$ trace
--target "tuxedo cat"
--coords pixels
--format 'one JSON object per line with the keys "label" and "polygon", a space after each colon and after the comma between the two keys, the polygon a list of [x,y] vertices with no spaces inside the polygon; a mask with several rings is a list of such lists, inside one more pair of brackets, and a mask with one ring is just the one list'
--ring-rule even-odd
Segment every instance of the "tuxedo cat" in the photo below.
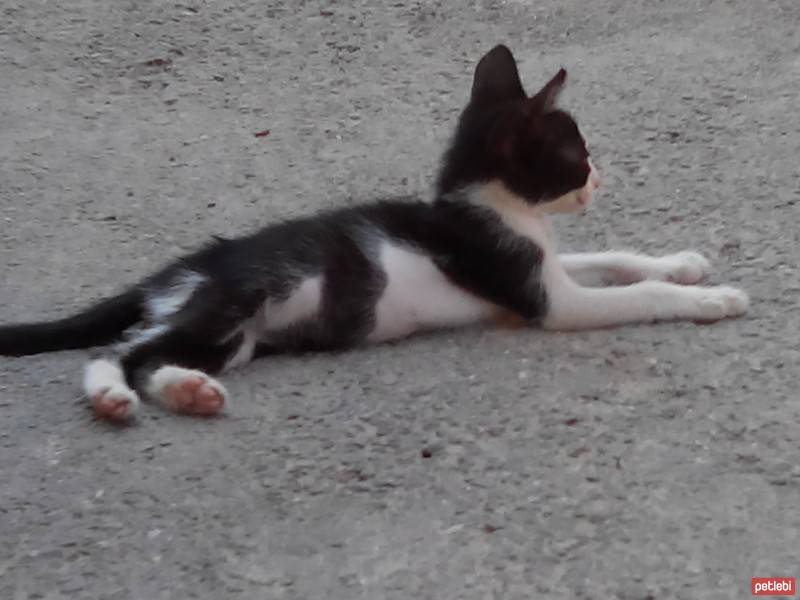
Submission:
{"label": "tuxedo cat", "polygon": [[[227,391],[212,375],[243,365],[255,357],[276,352],[341,349],[399,338],[419,330],[495,320],[509,316],[551,330],[573,330],[677,319],[711,321],[743,314],[749,305],[746,293],[731,287],[696,287],[709,269],[708,261],[691,251],[656,258],[619,251],[591,254],[557,254],[547,214],[583,212],[600,182],[575,119],[555,105],[567,73],[562,69],[532,97],[525,94],[512,53],[502,44],[489,51],[476,66],[471,96],[441,163],[434,201],[388,200],[277,223],[236,239],[219,239],[177,260],[118,295],[102,301],[76,315],[51,322],[11,325],[0,328],[0,355],[22,355],[116,343],[112,358],[91,361],[85,369],[84,388],[98,417],[124,422],[135,414],[140,396],[161,402],[172,411],[197,415],[214,415],[223,409]],[[576,282],[593,274],[611,287],[585,287]]]}

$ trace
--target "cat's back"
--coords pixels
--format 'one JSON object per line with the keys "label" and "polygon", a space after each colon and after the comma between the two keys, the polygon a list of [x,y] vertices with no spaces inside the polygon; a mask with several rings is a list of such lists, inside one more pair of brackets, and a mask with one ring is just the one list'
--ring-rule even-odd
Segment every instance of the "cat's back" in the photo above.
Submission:
{"label": "cat's back", "polygon": [[395,197],[349,207],[336,208],[276,221],[265,226],[254,232],[235,238],[216,237],[202,248],[180,260],[183,267],[216,274],[223,277],[236,274],[243,276],[254,271],[277,273],[318,268],[340,256],[363,254],[365,259],[370,259],[380,241],[390,239],[411,244],[428,236],[431,225],[431,205],[413,197]]}
{"label": "cat's back", "polygon": [[431,205],[413,197],[395,197],[349,207],[337,208],[275,222],[248,236],[229,242],[249,252],[268,253],[275,251],[292,254],[307,252],[323,252],[328,245],[348,240],[359,241],[373,237],[394,237],[411,239],[424,234],[432,226]]}

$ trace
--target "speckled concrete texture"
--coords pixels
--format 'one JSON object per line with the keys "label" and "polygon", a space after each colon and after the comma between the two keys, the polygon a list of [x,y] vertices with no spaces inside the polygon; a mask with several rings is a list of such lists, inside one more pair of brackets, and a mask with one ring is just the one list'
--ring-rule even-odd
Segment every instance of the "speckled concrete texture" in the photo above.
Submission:
{"label": "speckled concrete texture", "polygon": [[563,64],[571,74],[563,102],[583,125],[605,184],[596,204],[584,218],[559,219],[564,249],[634,248],[656,254],[694,248],[705,252],[718,268],[712,280],[742,286],[752,294],[752,311],[746,318],[707,326],[676,324],[571,334],[474,330],[433,334],[370,350],[259,362],[225,380],[235,399],[226,418],[211,420],[182,419],[146,406],[136,426],[119,430],[92,421],[78,386],[83,351],[0,361],[0,597],[5,599],[506,600],[552,599],[687,600],[748,598],[752,576],[800,576],[799,234],[800,88],[800,3],[795,0],[571,0],[436,2],[355,2],[3,0],[0,15],[0,321],[56,316],[120,287],[215,233],[234,235],[270,220],[384,195],[429,194],[436,163],[468,93],[474,62],[494,43],[507,42],[519,57],[524,81],[532,89]]}

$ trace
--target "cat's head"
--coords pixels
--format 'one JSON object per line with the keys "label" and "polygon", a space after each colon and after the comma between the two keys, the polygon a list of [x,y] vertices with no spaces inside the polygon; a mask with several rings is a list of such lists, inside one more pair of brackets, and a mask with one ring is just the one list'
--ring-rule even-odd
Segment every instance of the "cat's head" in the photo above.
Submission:
{"label": "cat's head", "polygon": [[439,196],[478,183],[499,183],[529,204],[536,204],[551,212],[579,212],[591,201],[593,192],[599,185],[599,178],[589,156],[585,141],[574,119],[566,112],[556,107],[557,97],[566,80],[566,71],[562,69],[534,95],[527,96],[520,80],[515,59],[507,46],[499,45],[486,54],[476,66],[470,101],[462,113],[451,147],[444,156],[437,187]]}

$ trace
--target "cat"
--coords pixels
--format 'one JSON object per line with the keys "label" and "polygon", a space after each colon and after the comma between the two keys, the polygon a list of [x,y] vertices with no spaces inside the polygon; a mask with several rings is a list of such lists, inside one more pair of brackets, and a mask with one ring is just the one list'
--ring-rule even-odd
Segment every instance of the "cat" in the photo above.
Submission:
{"label": "cat", "polygon": [[[711,267],[704,257],[690,250],[658,258],[620,251],[591,254],[558,254],[548,214],[581,212],[590,204],[600,181],[576,121],[555,102],[567,79],[563,68],[534,95],[526,95],[512,51],[500,44],[481,58],[475,69],[471,93],[440,166],[433,200],[392,199],[281,222],[236,239],[217,238],[198,250],[180,258],[134,286],[75,315],[54,321],[0,327],[0,355],[23,355],[117,343],[111,358],[95,358],[84,368],[83,387],[98,418],[125,423],[135,415],[142,397],[158,401],[177,413],[212,416],[224,410],[228,392],[214,376],[247,363],[253,358],[277,352],[334,350],[401,338],[419,330],[488,322],[510,316],[548,330],[578,330],[676,319],[712,321],[744,314],[748,307],[748,295],[730,286],[697,287]],[[588,287],[577,282],[593,274],[608,286]]]}

